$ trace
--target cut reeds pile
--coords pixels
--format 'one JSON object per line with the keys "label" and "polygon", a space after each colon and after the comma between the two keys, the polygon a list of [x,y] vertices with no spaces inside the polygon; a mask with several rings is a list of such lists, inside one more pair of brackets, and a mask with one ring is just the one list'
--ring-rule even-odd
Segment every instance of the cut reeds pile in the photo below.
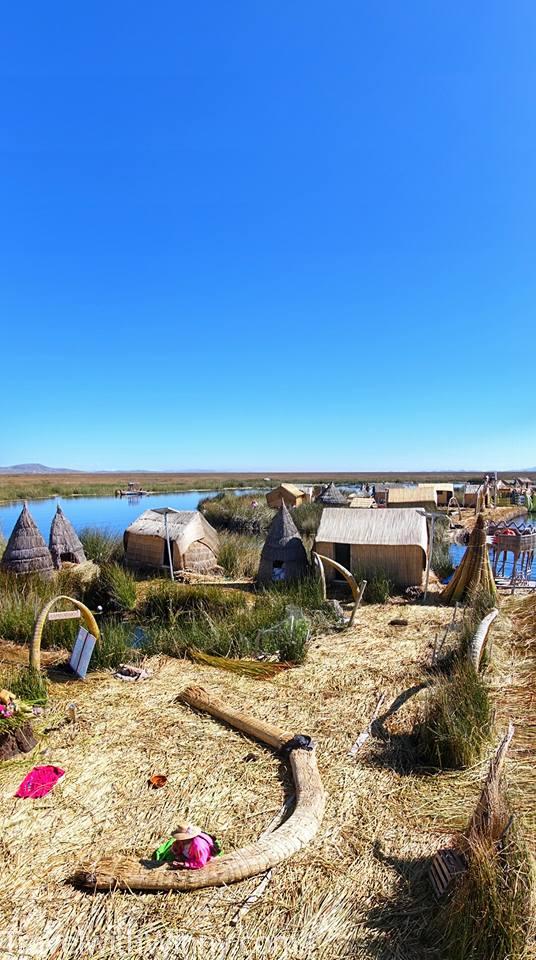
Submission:
{"label": "cut reeds pile", "polygon": [[466,551],[452,578],[441,594],[442,599],[450,604],[461,600],[479,590],[483,590],[492,597],[496,597],[496,588],[487,548],[485,523],[483,515],[479,514],[474,528],[470,536]]}

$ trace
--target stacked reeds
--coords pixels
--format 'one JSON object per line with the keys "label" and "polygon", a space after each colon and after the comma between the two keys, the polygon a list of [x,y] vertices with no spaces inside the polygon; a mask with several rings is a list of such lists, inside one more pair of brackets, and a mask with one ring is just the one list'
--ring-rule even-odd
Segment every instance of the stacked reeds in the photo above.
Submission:
{"label": "stacked reeds", "polygon": [[488,553],[486,538],[486,532],[483,514],[479,514],[474,528],[470,536],[468,546],[460,564],[456,570],[452,578],[441,594],[442,598],[449,603],[455,603],[474,593],[478,590],[486,591],[491,597],[496,597],[496,588]]}

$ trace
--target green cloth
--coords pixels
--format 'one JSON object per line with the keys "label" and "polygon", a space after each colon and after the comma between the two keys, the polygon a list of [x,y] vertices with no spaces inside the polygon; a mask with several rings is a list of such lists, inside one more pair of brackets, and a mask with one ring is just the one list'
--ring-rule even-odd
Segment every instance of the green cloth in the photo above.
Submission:
{"label": "green cloth", "polygon": [[173,837],[163,842],[152,854],[152,858],[158,862],[169,861],[174,861],[174,855],[171,849],[175,841]]}

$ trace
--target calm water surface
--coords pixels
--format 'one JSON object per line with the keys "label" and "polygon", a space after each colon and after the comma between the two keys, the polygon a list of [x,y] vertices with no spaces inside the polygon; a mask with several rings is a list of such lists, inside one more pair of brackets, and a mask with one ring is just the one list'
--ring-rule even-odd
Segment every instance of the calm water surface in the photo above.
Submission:
{"label": "calm water surface", "polygon": [[[181,510],[196,510],[200,499],[217,496],[217,491],[187,491],[179,493],[167,493],[141,497],[56,497],[44,500],[29,500],[28,505],[30,512],[44,537],[48,541],[51,522],[58,503],[77,531],[87,527],[99,527],[115,533],[122,533],[131,522],[147,509],[166,506]],[[0,505],[0,531],[6,539],[9,536],[22,508],[22,503],[19,501]],[[256,491],[240,489],[233,492],[254,494]]]}

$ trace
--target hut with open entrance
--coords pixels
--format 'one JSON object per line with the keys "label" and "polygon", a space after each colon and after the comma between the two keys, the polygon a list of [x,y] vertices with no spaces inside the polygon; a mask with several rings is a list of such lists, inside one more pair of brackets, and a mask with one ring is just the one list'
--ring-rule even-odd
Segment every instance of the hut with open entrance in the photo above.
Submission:
{"label": "hut with open entrance", "polygon": [[58,504],[57,509],[51,525],[49,540],[49,548],[53,563],[56,569],[60,569],[64,562],[76,564],[84,563],[86,558],[83,546],[72,525]]}
{"label": "hut with open entrance", "polygon": [[290,581],[302,578],[308,573],[308,560],[303,542],[296,526],[284,502],[271,522],[261,554],[257,579],[259,583],[266,583],[274,581]]}
{"label": "hut with open entrance", "polygon": [[124,532],[124,546],[126,562],[133,567],[144,567],[157,569],[169,567],[168,541],[172,557],[173,569],[202,573],[208,572],[216,567],[219,541],[217,532],[199,511],[182,511],[169,508],[146,509]]}
{"label": "hut with open entrance", "polygon": [[348,500],[336,485],[332,481],[322,492],[317,498],[316,502],[328,507],[346,507],[348,504]]}
{"label": "hut with open entrance", "polygon": [[[314,548],[317,553],[335,560],[351,571],[370,580],[377,574],[384,574],[398,587],[421,585],[427,557],[428,543],[428,531],[425,517],[416,510],[406,509],[374,510],[338,509],[326,508],[322,514]],[[329,567],[326,571],[326,579],[342,576]]]}
{"label": "hut with open entrance", "polygon": [[[448,506],[451,499],[454,495],[454,485],[443,481],[431,485],[434,487],[437,501],[437,506],[444,507]],[[418,484],[418,487],[429,487],[431,484]]]}
{"label": "hut with open entrance", "polygon": [[266,499],[268,506],[274,509],[279,509],[284,502],[288,508],[292,508],[300,505],[306,501],[306,493],[292,483],[282,483],[266,495]]}
{"label": "hut with open entrance", "polygon": [[433,511],[437,509],[437,496],[434,484],[423,484],[418,486],[402,486],[390,487],[388,491],[387,506],[389,509],[414,508],[422,508]]}
{"label": "hut with open entrance", "polygon": [[52,558],[49,550],[39,530],[28,509],[27,504],[25,504],[10,536],[0,563],[0,570],[17,574],[38,574],[44,576],[50,576],[54,569]]}
{"label": "hut with open entrance", "polygon": [[473,507],[479,509],[489,508],[490,504],[490,496],[489,489],[485,484],[467,483],[465,486],[463,497],[463,507]]}

